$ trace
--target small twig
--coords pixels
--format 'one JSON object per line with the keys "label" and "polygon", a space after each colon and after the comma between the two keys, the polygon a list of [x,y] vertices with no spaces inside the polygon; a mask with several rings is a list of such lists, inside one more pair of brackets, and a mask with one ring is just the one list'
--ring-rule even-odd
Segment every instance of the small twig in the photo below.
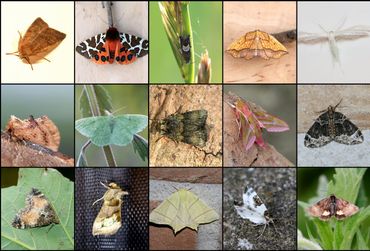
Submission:
{"label": "small twig", "polygon": [[108,18],[109,27],[114,27],[113,19],[112,8],[113,2],[109,1],[103,1],[102,3],[103,9],[106,5],[107,10],[107,14]]}

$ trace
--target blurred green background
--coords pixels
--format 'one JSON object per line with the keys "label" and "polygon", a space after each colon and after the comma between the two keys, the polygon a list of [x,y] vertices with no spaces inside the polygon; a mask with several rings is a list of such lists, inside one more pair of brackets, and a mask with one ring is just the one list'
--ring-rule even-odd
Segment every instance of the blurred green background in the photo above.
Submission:
{"label": "blurred green background", "polygon": [[[207,49],[211,60],[212,74],[211,83],[222,83],[222,2],[210,1],[212,2],[191,1],[189,6],[193,35],[195,55],[195,74],[197,74],[201,54]],[[158,2],[152,0],[149,4],[150,8],[150,39],[149,37],[150,45],[150,83],[185,83],[182,77],[163,26],[162,19],[160,14]]]}
{"label": "blurred green background", "polygon": [[[132,114],[137,114],[148,115],[148,90],[146,85],[103,85],[111,97],[113,106],[113,115]],[[114,156],[118,166],[148,166],[147,160],[144,162],[137,153],[134,152],[132,144],[122,147],[116,146],[112,146]],[[98,147],[94,145],[90,145],[86,152],[86,155],[89,166],[107,166],[102,148]],[[76,161],[82,146],[87,142],[87,138],[76,131],[75,133],[76,149],[75,147]],[[76,120],[82,118],[79,107],[79,100],[82,90],[82,85],[76,85],[75,99],[76,105]],[[143,132],[139,133],[143,137],[148,140],[148,129],[146,128]]]}
{"label": "blurred green background", "polygon": [[[297,176],[298,190],[298,200],[301,201],[308,202],[308,200],[317,195],[317,191],[319,184],[319,175],[325,175],[330,183],[335,172],[335,168],[298,168]],[[304,212],[301,207],[297,206],[298,210],[298,229],[300,229],[305,237],[308,237],[307,228],[307,223],[310,227],[310,229],[314,229],[313,228],[312,222],[306,217]],[[363,176],[362,185],[360,189],[360,194],[362,189],[365,194],[367,198],[370,198],[370,173],[368,169]],[[368,221],[370,227],[370,218]]]}
{"label": "blurred green background", "polygon": [[224,88],[224,94],[228,94],[230,91],[236,95],[248,101],[250,101],[262,107],[266,112],[283,120],[289,125],[289,131],[276,133],[270,131],[270,133],[263,129],[263,138],[294,164],[296,164],[296,85],[226,85]]}
{"label": "blurred green background", "polygon": [[59,130],[61,137],[61,144],[59,150],[62,153],[72,157],[74,156],[74,89],[73,85],[1,85],[1,128],[4,129],[12,114],[21,119],[28,119],[31,114],[36,118],[46,115],[55,123]]}

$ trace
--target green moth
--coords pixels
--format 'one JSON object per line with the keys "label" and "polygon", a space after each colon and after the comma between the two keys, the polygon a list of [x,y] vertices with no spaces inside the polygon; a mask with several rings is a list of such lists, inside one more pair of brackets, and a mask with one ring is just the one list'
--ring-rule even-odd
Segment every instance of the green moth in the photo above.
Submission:
{"label": "green moth", "polygon": [[84,118],[80,119],[75,122],[75,127],[78,132],[86,137],[90,138],[91,142],[100,147],[109,145],[113,145],[124,146],[132,142],[133,138],[133,135],[143,130],[147,127],[148,121],[147,116],[143,115],[131,114],[124,114],[126,115],[112,116],[114,115],[103,116],[99,116]]}

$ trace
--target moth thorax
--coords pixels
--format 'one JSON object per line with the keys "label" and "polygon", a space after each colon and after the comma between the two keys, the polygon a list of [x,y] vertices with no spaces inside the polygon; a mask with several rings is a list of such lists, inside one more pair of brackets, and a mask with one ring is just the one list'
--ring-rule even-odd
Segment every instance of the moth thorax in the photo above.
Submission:
{"label": "moth thorax", "polygon": [[112,27],[111,27],[107,30],[106,35],[106,39],[109,40],[113,41],[114,40],[118,40],[120,39],[118,30],[116,28]]}
{"label": "moth thorax", "polygon": [[334,215],[336,210],[336,197],[333,195],[330,196],[330,202],[331,200],[329,208],[330,210],[330,215]]}
{"label": "moth thorax", "polygon": [[272,221],[271,217],[267,209],[264,213],[264,217],[268,223],[269,222]]}

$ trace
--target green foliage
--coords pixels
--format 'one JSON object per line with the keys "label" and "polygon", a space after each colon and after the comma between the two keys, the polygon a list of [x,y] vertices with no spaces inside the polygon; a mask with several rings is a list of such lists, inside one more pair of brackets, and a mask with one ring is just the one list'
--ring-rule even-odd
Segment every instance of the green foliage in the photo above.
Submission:
{"label": "green foliage", "polygon": [[[105,110],[106,111],[112,112],[112,100],[109,94],[105,88],[101,85],[92,85],[88,87],[94,90],[93,92],[97,99],[99,103],[98,107],[100,111],[100,114],[105,114]],[[81,94],[79,103],[80,107],[80,111],[83,117],[89,117],[93,116],[92,112],[91,111],[91,100],[89,100],[88,89],[86,85],[85,85]]]}
{"label": "green foliage", "polygon": [[[27,249],[50,250],[70,250],[74,248],[74,188],[73,183],[61,175],[57,170],[49,168],[48,169],[40,168],[21,168],[19,171],[18,185],[1,189],[1,250]],[[32,187],[39,189],[48,199],[55,211],[61,223],[43,227],[27,229],[17,229],[11,226],[14,217],[19,210],[25,207],[25,197],[31,191]]]}
{"label": "green foliage", "polygon": [[135,134],[134,137],[133,143],[134,151],[137,152],[143,161],[148,158],[148,142],[144,138],[139,135]]}
{"label": "green foliage", "polygon": [[[369,239],[364,238],[370,235],[370,227],[369,223],[370,213],[370,206],[362,206],[357,204],[360,208],[359,212],[352,216],[341,221],[339,221],[333,218],[328,222],[322,221],[316,218],[311,220],[314,232],[307,225],[307,229],[311,241],[316,242],[325,250],[347,250],[351,249],[356,250],[370,249]],[[320,177],[317,193],[320,195],[310,199],[308,203],[299,201],[298,205],[304,209],[306,213],[306,217],[311,218],[306,211],[307,207],[329,195],[333,194],[342,199],[355,203],[359,195],[363,177],[367,169],[365,168],[337,168],[332,180],[328,183],[325,178]]]}

